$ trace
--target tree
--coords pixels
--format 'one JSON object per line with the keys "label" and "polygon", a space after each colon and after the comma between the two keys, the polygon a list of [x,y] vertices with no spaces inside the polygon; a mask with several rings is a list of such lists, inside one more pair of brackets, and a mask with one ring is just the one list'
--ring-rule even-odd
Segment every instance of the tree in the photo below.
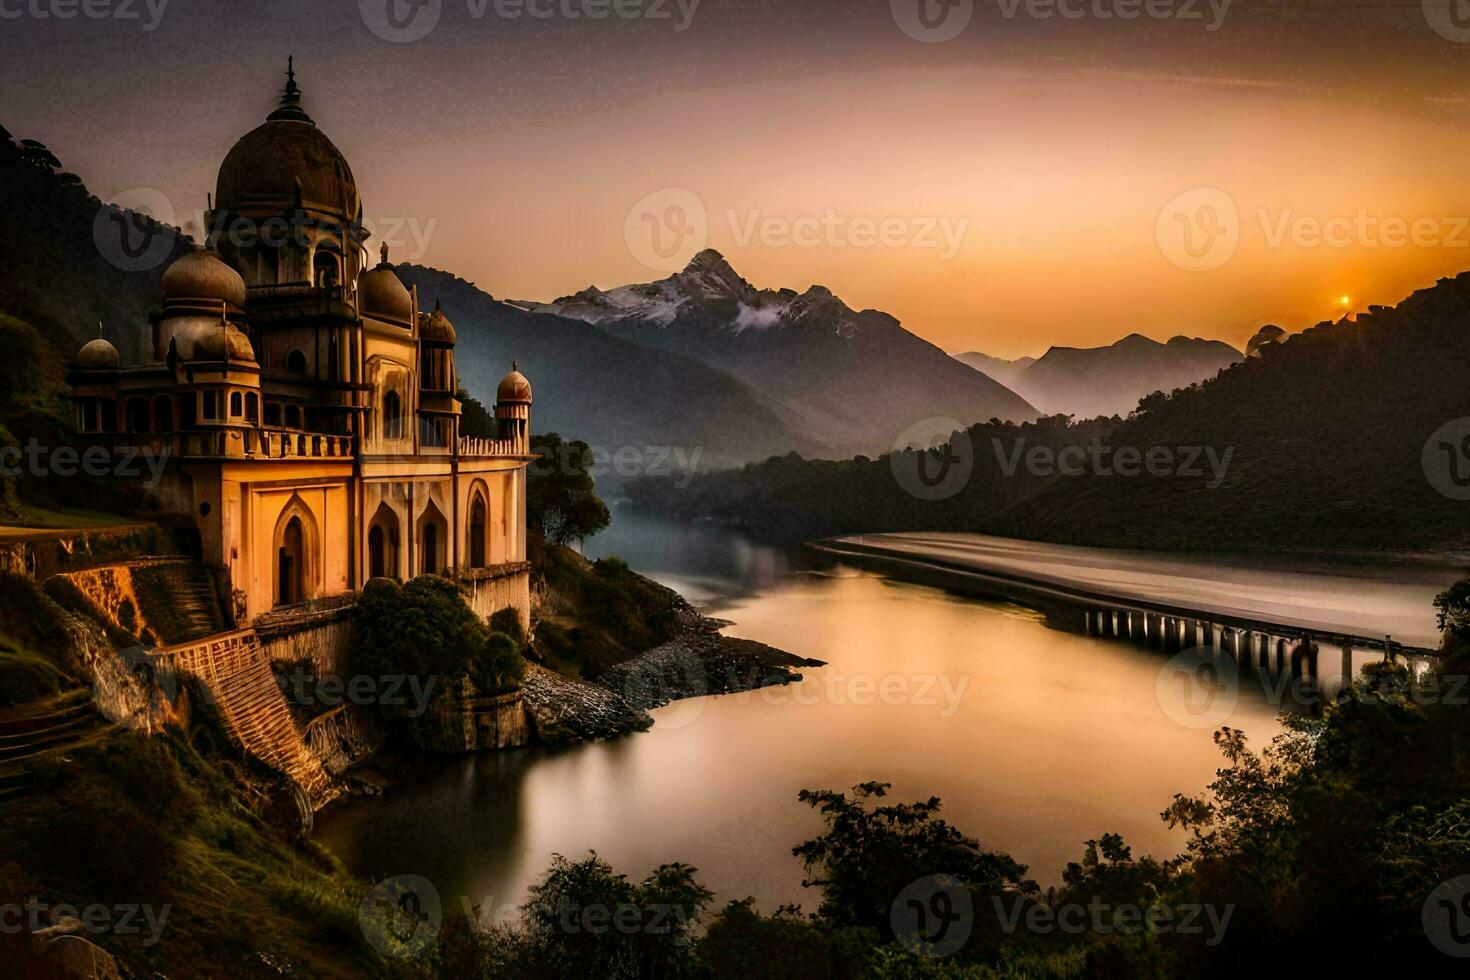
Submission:
{"label": "tree", "polygon": [[556,432],[533,438],[532,451],[543,457],[529,468],[527,503],[529,519],[548,541],[563,545],[589,537],[606,528],[610,522],[610,513],[606,505],[594,492],[595,482],[589,470],[592,449],[583,441],[564,441]]}
{"label": "tree", "polygon": [[662,865],[636,885],[592,852],[586,858],[574,862],[558,854],[539,882],[530,888],[530,898],[522,910],[522,926],[532,948],[535,965],[551,976],[627,978],[688,976],[693,970],[693,924],[713,895],[694,878],[695,868],[678,863]]}
{"label": "tree", "polygon": [[1470,641],[1470,577],[1456,581],[1451,587],[1435,596],[1434,605],[1438,612],[1437,619],[1438,629],[1445,634],[1444,641],[1447,647],[1452,643]]}
{"label": "tree", "polygon": [[489,439],[497,437],[498,427],[496,420],[487,410],[482,402],[475,398],[464,388],[460,388],[457,393],[457,397],[461,404],[460,432],[465,437]]}
{"label": "tree", "polygon": [[[854,787],[852,796],[831,790],[803,789],[797,798],[820,812],[827,827],[825,834],[792,848],[807,870],[806,886],[821,888],[823,898],[818,914],[831,926],[870,928],[891,939],[891,906],[905,888],[926,876],[943,876],[963,882],[970,890],[974,908],[989,908],[992,898],[1028,900],[1040,895],[1036,882],[1025,879],[1026,868],[1004,853],[984,851],[978,842],[936,816],[941,804],[936,796],[921,802],[870,807],[867,802],[885,797],[891,784],[867,781]],[[991,917],[977,917],[977,931],[995,925]]]}
{"label": "tree", "polygon": [[[487,651],[491,631],[469,607],[457,585],[437,575],[421,575],[402,586],[392,579],[374,578],[367,583],[354,610],[358,641],[353,667],[362,674],[373,676],[458,678],[481,673],[487,680],[512,673],[502,647]],[[439,684],[435,691],[442,691],[447,685]]]}
{"label": "tree", "polygon": [[21,140],[21,152],[22,160],[28,164],[45,170],[49,173],[61,168],[61,162],[43,143],[30,139]]}

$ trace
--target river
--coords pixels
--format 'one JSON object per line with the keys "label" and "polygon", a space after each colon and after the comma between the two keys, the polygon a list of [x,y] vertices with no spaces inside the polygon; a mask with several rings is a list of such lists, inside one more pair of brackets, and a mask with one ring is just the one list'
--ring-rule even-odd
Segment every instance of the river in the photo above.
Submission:
{"label": "river", "polygon": [[[1173,856],[1184,842],[1157,817],[1176,794],[1202,791],[1220,763],[1211,729],[1180,708],[1185,693],[1161,680],[1165,655],[1121,642],[1049,629],[1035,612],[1008,604],[965,599],[837,565],[801,568],[791,556],[710,527],[666,524],[617,510],[613,527],[588,545],[589,556],[620,554],[637,570],[683,592],[706,613],[735,622],[728,632],[828,662],[791,687],[681,702],[656,710],[653,730],[613,741],[557,750],[523,750],[425,762],[383,797],[334,806],[320,817],[317,835],[353,872],[372,878],[411,873],[433,881],[447,904],[469,896],[490,917],[506,917],[557,852],[576,857],[591,849],[631,876],[642,876],[661,862],[689,862],[720,901],[752,895],[767,911],[786,901],[817,907],[790,848],[819,831],[818,817],[795,799],[803,787],[845,788],[868,778],[889,781],[896,799],[942,798],[944,817],[989,847],[1010,852],[1044,885],[1057,882],[1067,861],[1080,859],[1084,841],[1110,831],[1123,834],[1137,855]],[[1228,711],[1211,720],[1241,728],[1258,748],[1280,730],[1276,711],[1261,692],[1244,686]]]}

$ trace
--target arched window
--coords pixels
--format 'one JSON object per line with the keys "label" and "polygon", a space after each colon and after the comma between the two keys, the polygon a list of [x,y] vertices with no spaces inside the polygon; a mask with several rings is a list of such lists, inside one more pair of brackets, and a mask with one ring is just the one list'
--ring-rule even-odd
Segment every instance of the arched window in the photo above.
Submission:
{"label": "arched window", "polygon": [[368,540],[369,562],[369,578],[383,577],[385,573],[385,536],[382,526],[376,525],[370,529]]}
{"label": "arched window", "polygon": [[397,392],[389,390],[383,397],[383,434],[385,438],[392,439],[402,438],[403,433],[403,426],[401,402]]}
{"label": "arched window", "polygon": [[477,568],[487,566],[486,543],[487,509],[483,495],[476,491],[471,504],[468,533],[469,549],[469,566]]}
{"label": "arched window", "polygon": [[160,432],[173,432],[173,421],[172,400],[166,396],[160,396],[154,400],[154,413],[156,430]]}
{"label": "arched window", "polygon": [[232,392],[230,396],[230,416],[232,419],[239,418],[243,415],[243,400],[241,392]]}
{"label": "arched window", "polygon": [[432,522],[425,525],[423,531],[423,554],[422,571],[427,574],[433,574],[439,570],[438,557],[439,548],[438,543],[438,525]]}
{"label": "arched window", "polygon": [[143,398],[131,398],[127,404],[127,428],[130,433],[145,433],[150,430],[149,417],[149,406],[147,400]]}
{"label": "arched window", "polygon": [[253,424],[258,424],[259,420],[259,401],[258,396],[254,393],[247,393],[245,401],[245,416],[248,421]]}
{"label": "arched window", "polygon": [[284,605],[299,602],[304,598],[304,576],[305,550],[304,531],[300,518],[293,516],[286,525],[278,550],[276,605]]}
{"label": "arched window", "polygon": [[368,541],[368,577],[386,576],[392,578],[398,578],[400,574],[399,554],[400,544],[400,520],[398,515],[387,503],[381,503],[373,516],[370,527]]}
{"label": "arched window", "polygon": [[313,264],[314,280],[317,288],[333,288],[337,286],[340,280],[340,267],[338,257],[329,251],[319,250],[315,253]]}
{"label": "arched window", "polygon": [[299,375],[305,375],[307,372],[307,363],[305,353],[299,349],[292,349],[287,356],[287,371],[292,374]]}

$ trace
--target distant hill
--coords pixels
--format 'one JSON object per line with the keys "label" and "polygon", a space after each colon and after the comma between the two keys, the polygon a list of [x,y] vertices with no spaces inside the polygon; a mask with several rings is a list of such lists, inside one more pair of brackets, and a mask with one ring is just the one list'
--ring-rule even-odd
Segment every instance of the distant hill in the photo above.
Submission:
{"label": "distant hill", "polygon": [[1094,348],[1051,347],[1042,358],[1009,361],[974,352],[954,356],[959,360],[1005,384],[1046,414],[1069,414],[1081,418],[1130,414],[1142,398],[1157,391],[1169,392],[1203,380],[1241,360],[1244,354],[1224,342],[1177,336],[1163,344],[1135,333],[1109,346]]}
{"label": "distant hill", "polygon": [[1031,405],[1004,386],[954,361],[938,348],[904,329],[894,317],[876,310],[854,311],[822,285],[804,291],[760,289],[741,278],[718,251],[704,250],[682,272],[662,280],[604,291],[593,287],[547,304],[528,303],[528,308],[581,320],[644,347],[681,354],[739,379],[785,409],[800,442],[818,445],[820,455],[839,457],[886,451],[904,431],[922,420],[943,416],[964,424],[996,418],[1021,421],[1038,415]]}
{"label": "distant hill", "polygon": [[1017,390],[1017,384],[1028,368],[1038,360],[1030,356],[1009,360],[973,351],[952,355],[957,359],[1013,390]]}
{"label": "distant hill", "polygon": [[[971,477],[953,497],[924,501],[899,485],[889,458],[828,464],[791,458],[701,479],[676,498],[655,480],[629,488],[636,502],[691,516],[707,516],[787,539],[834,533],[902,529],[968,530],[1064,542],[1124,547],[1217,550],[1427,550],[1463,553],[1470,549],[1466,518],[1470,495],[1470,420],[1446,435],[1440,427],[1470,418],[1470,272],[1415,293],[1395,308],[1375,307],[1355,320],[1323,324],[1258,348],[1258,354],[1174,395],[1149,395],[1137,416],[1116,423],[1100,420],[1069,426],[1054,418],[1032,427],[975,426],[965,436],[974,459]],[[1086,466],[1078,475],[1030,472],[1024,464],[1008,475],[1000,462],[1018,448],[1100,447],[1115,455],[1125,447],[1143,459],[1155,446],[1181,453],[1194,446],[1230,460],[1218,481],[1200,458],[1197,472],[1123,475]],[[934,457],[957,455],[948,447]]]}
{"label": "distant hill", "polygon": [[443,271],[406,264],[395,269],[407,286],[418,286],[421,305],[441,301],[457,332],[456,362],[463,386],[487,404],[493,403],[498,383],[516,360],[534,388],[533,424],[537,432],[557,431],[613,453],[621,448],[678,447],[689,454],[699,450],[701,466],[727,467],[792,451],[817,452],[822,447],[801,437],[782,408],[747,384],[691,358],[675,353],[646,347],[602,331],[580,320],[527,311],[497,300],[470,283]]}
{"label": "distant hill", "polygon": [[[93,197],[75,175],[62,172],[37,153],[27,153],[9,139],[0,138],[0,269],[0,312],[31,323],[68,361],[82,343],[97,336],[99,320],[106,336],[127,360],[144,354],[149,335],[147,313],[159,303],[162,274],[170,262],[192,246],[179,230],[134,213],[119,211]],[[135,258],[120,250],[123,233],[139,248]]]}

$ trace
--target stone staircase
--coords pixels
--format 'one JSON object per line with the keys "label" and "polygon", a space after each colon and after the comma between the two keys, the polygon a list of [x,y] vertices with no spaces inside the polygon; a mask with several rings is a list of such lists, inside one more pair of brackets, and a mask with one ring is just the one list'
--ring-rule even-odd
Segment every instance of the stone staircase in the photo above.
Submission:
{"label": "stone staircase", "polygon": [[170,644],[184,643],[223,633],[228,628],[210,571],[198,563],[186,561],[169,561],[134,570],[134,577],[141,580],[149,596],[147,613],[161,639]]}
{"label": "stone staircase", "polygon": [[210,637],[199,643],[164,650],[162,657],[171,659],[175,670],[197,677],[207,689],[224,728],[245,752],[291,780],[315,812],[335,797],[339,789],[316,756],[309,750],[254,632],[248,629]]}
{"label": "stone staircase", "polygon": [[34,767],[39,762],[52,759],[70,750],[103,737],[114,729],[92,706],[90,689],[77,689],[58,696],[8,710],[0,719],[0,803],[27,795],[34,789]]}

